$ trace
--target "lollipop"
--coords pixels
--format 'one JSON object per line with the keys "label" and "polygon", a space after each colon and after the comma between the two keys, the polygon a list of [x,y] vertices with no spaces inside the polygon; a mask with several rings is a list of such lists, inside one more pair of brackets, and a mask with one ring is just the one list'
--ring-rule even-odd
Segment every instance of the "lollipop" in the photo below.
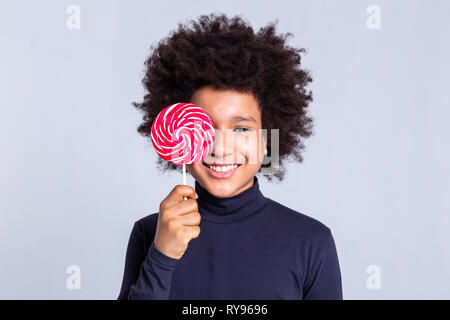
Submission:
{"label": "lollipop", "polygon": [[175,166],[183,165],[183,184],[186,184],[186,164],[192,164],[201,162],[206,155],[211,151],[215,136],[214,128],[211,119],[202,108],[190,103],[175,103],[164,108],[158,115],[152,124],[151,133],[151,137],[153,145],[157,153],[164,159],[172,162]]}

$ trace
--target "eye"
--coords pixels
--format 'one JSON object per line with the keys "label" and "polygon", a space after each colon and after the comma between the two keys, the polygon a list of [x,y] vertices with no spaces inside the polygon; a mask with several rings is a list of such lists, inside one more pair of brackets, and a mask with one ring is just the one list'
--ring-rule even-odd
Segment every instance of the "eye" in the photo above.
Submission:
{"label": "eye", "polygon": [[252,130],[244,127],[240,127],[238,128],[233,129],[236,130],[240,130],[241,129],[245,131],[236,131],[239,132],[247,132]]}

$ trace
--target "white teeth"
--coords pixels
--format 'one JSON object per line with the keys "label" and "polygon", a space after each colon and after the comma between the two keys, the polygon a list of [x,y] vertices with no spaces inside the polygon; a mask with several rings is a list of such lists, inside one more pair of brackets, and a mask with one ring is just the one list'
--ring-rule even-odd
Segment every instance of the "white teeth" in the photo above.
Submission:
{"label": "white teeth", "polygon": [[208,167],[214,171],[219,172],[226,172],[235,169],[238,165],[219,166],[214,166],[208,165]]}

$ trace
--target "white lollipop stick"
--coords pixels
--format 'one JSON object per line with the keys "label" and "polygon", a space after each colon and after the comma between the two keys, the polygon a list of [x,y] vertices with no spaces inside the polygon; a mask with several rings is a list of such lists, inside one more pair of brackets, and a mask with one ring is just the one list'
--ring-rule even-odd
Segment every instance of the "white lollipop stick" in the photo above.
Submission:
{"label": "white lollipop stick", "polygon": [[[184,162],[183,165],[183,184],[185,185],[187,184],[186,179],[186,167]],[[183,197],[184,200],[187,200],[187,197]]]}

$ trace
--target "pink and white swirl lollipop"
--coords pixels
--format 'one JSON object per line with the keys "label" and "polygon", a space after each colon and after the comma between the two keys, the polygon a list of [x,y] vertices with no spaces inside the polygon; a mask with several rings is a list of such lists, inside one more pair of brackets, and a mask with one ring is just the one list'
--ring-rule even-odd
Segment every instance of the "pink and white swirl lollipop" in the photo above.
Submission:
{"label": "pink and white swirl lollipop", "polygon": [[206,155],[211,151],[215,136],[214,128],[211,119],[202,108],[190,103],[175,103],[164,108],[158,115],[152,124],[151,133],[151,137],[153,145],[157,153],[164,159],[172,162],[175,166],[183,165],[183,183],[186,184],[186,164],[192,164],[201,162]]}

